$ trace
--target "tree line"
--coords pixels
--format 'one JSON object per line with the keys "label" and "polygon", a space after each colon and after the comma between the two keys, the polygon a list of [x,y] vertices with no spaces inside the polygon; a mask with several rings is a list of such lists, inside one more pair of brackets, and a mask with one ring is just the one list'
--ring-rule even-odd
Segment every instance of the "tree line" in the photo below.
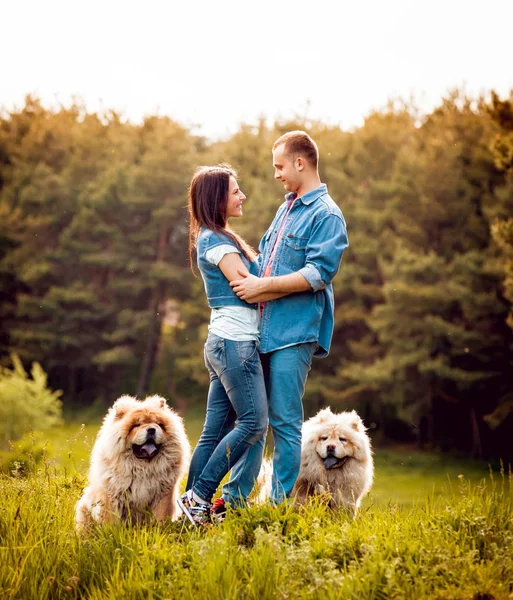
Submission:
{"label": "tree line", "polygon": [[36,360],[46,369],[51,387],[63,390],[63,405],[70,411],[99,402],[108,405],[121,393],[161,392],[182,411],[204,403],[208,380],[202,358],[209,314],[201,280],[189,271],[187,249],[187,186],[196,165],[229,162],[238,170],[241,188],[248,197],[243,218],[232,225],[255,247],[283,198],[282,185],[272,179],[271,148],[276,137],[289,129],[306,129],[319,144],[321,177],[346,217],[350,244],[335,282],[336,322],[332,351],[326,359],[314,361],[304,400],[307,416],[326,404],[337,410],[356,408],[378,439],[408,441],[485,458],[513,458],[509,436],[513,429],[513,96],[472,99],[455,90],[430,114],[420,115],[414,106],[397,102],[369,115],[361,127],[350,131],[301,118],[291,121],[242,126],[227,139],[211,142],[167,117],[149,116],[140,124],[130,123],[115,112],[91,113],[79,104],[51,110],[29,96],[21,109],[0,115],[0,361],[7,366],[13,353],[27,365]]}

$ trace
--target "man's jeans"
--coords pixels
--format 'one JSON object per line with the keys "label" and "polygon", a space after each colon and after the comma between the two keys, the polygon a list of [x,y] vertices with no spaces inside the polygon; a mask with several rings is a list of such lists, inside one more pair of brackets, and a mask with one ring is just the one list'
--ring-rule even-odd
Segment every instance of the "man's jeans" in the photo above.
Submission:
{"label": "man's jeans", "polygon": [[247,449],[266,434],[268,416],[267,399],[262,368],[257,343],[253,341],[233,341],[209,334],[205,346],[205,363],[210,375],[210,386],[207,401],[206,419],[201,436],[192,456],[186,489],[191,489],[202,499],[210,501],[224,476],[244,454]]}
{"label": "man's jeans", "polygon": [[[261,355],[264,371],[269,402],[269,422],[272,429],[274,441],[274,452],[271,500],[277,504],[289,496],[299,473],[301,457],[301,430],[304,416],[302,402],[307,376],[310,369],[313,355],[317,347],[317,342],[296,345]],[[223,499],[234,504],[244,503],[252,489],[260,469],[265,442],[265,435],[250,448],[232,470],[230,481],[223,488]]]}

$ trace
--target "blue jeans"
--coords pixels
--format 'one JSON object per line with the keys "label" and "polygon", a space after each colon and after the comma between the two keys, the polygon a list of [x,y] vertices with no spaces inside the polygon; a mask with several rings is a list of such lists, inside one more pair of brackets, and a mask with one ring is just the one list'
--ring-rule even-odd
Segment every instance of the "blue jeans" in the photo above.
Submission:
{"label": "blue jeans", "polygon": [[[301,430],[304,417],[302,399],[308,374],[317,343],[313,342],[296,345],[261,355],[269,404],[269,423],[272,429],[274,442],[273,475],[272,479],[271,500],[277,504],[290,495],[300,469],[301,453]],[[223,488],[223,497],[225,501],[237,504],[243,503],[251,491],[259,472],[263,455],[265,440],[264,435],[248,450],[232,470],[230,481]]]}
{"label": "blue jeans", "polygon": [[202,433],[192,456],[186,489],[190,489],[205,501],[210,501],[223,478],[243,455],[248,448],[264,436],[267,429],[268,415],[266,391],[258,347],[255,341],[233,341],[209,334],[205,346],[205,361],[210,377],[206,417]]}

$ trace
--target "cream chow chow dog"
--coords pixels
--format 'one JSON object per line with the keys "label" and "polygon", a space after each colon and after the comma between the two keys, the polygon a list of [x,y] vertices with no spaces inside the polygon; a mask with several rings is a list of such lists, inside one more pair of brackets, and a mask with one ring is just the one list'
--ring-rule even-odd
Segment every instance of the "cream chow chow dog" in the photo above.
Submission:
{"label": "cream chow chow dog", "polygon": [[371,488],[373,477],[373,461],[370,441],[362,421],[355,411],[335,414],[329,408],[325,408],[303,424],[301,465],[299,474],[292,493],[298,502],[304,503],[309,496],[323,494],[328,496],[331,507],[345,507],[356,513],[362,499]]}
{"label": "cream chow chow dog", "polygon": [[108,411],[93,447],[88,478],[88,485],[76,506],[75,517],[76,525],[79,529],[94,522],[103,523],[118,521],[138,522],[150,512],[158,521],[168,517],[174,519],[177,515],[176,503],[180,481],[188,468],[190,456],[190,445],[181,419],[167,404],[163,397],[152,396],[141,401],[129,396],[121,396]]}

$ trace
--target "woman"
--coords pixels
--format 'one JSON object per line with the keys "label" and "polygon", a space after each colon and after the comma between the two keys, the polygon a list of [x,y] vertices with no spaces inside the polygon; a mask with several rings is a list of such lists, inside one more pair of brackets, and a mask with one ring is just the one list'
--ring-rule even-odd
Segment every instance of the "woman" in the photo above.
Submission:
{"label": "woman", "polygon": [[[240,278],[239,270],[257,274],[256,255],[252,248],[228,226],[228,219],[242,217],[242,205],[246,198],[238,186],[235,172],[228,164],[212,167],[198,167],[192,179],[189,190],[190,236],[189,247],[192,269],[192,252],[196,249],[198,266],[202,277],[211,313],[209,332],[205,346],[205,361],[210,377],[205,424],[199,441],[193,453],[185,494],[177,501],[185,515],[194,524],[210,523],[212,507],[211,500],[222,479],[242,456],[246,450],[265,434],[267,427],[267,400],[263,374],[258,350],[260,313],[256,304],[252,305],[240,300],[230,287],[229,282]],[[213,512],[224,513],[224,501],[220,498]]]}

